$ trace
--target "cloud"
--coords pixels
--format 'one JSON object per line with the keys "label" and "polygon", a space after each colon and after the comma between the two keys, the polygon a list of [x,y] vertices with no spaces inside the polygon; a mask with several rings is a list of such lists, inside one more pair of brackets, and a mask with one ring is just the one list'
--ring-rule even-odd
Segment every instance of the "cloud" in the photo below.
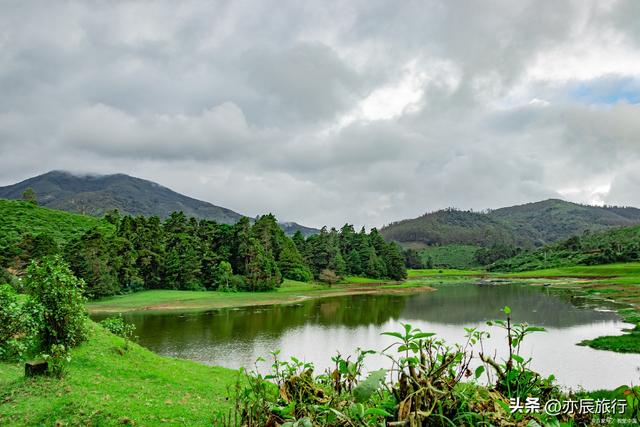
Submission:
{"label": "cloud", "polygon": [[372,227],[447,206],[482,209],[558,196],[580,202],[640,204],[635,194],[640,143],[640,35],[636,21],[637,1],[522,1],[492,0],[479,4],[465,1],[389,2],[376,0],[311,2],[191,1],[179,2],[64,2],[52,10],[46,2],[4,3],[0,22],[0,184],[8,184],[55,168],[98,173],[122,172],[150,179],[182,192],[251,215],[272,211],[280,218],[317,226],[351,222]]}

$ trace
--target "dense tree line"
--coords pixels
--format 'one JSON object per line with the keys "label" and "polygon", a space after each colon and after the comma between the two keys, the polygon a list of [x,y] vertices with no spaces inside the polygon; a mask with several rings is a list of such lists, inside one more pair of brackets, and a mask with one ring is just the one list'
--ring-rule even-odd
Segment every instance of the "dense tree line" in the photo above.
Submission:
{"label": "dense tree line", "polygon": [[344,275],[361,275],[374,278],[403,279],[406,275],[404,259],[401,249],[395,244],[386,242],[377,230],[355,232],[352,226],[346,225],[339,230],[323,228],[319,234],[306,238],[299,232],[291,238],[285,235],[272,214],[259,217],[253,222],[243,217],[235,225],[220,224],[209,220],[189,218],[180,212],[173,213],[163,222],[157,217],[121,216],[116,210],[105,215],[105,220],[113,226],[111,231],[95,227],[60,246],[47,234],[24,234],[16,247],[16,256],[3,260],[6,266],[21,272],[30,260],[57,253],[62,254],[73,272],[86,282],[86,294],[93,298],[146,289],[220,290],[264,291],[278,287],[284,278],[301,281],[320,280],[331,282]]}

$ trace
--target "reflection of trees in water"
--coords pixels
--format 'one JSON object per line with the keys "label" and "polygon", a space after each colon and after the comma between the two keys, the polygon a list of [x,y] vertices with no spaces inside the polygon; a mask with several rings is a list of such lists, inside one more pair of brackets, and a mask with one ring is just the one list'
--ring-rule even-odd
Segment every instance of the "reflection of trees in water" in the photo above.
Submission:
{"label": "reflection of trees in water", "polygon": [[439,287],[437,291],[426,294],[420,294],[407,299],[406,305],[401,317],[408,321],[415,320],[467,325],[501,317],[500,309],[507,305],[511,307],[515,321],[554,327],[566,327],[599,321],[618,320],[617,314],[610,312],[600,312],[580,307],[570,295],[559,296],[548,289],[524,285],[505,285],[481,286],[464,284],[466,285],[447,285]]}
{"label": "reflection of trees in water", "polygon": [[235,309],[222,309],[200,314],[183,315],[169,314],[133,314],[125,315],[126,320],[136,324],[141,343],[152,348],[200,342],[250,341],[262,334],[276,339],[288,330],[308,324],[326,326],[339,325],[351,327],[373,324],[379,326],[391,318],[398,318],[404,307],[406,298],[398,296],[378,295],[355,295],[307,301],[299,304],[266,306]]}
{"label": "reflection of trees in water", "polygon": [[409,296],[389,295],[363,295],[345,296],[306,301],[298,304],[215,310],[211,312],[191,315],[161,314],[134,314],[124,315],[127,320],[135,323],[141,344],[158,351],[169,348],[178,349],[194,346],[212,346],[248,344],[258,339],[280,339],[287,331],[308,325],[355,327],[369,325],[380,325],[392,318],[410,322],[417,320],[466,326],[480,322],[501,317],[500,308],[509,305],[512,309],[515,320],[551,327],[566,327],[595,322],[618,319],[616,314],[581,308],[570,295],[557,295],[549,289],[515,285],[493,286],[466,285],[443,285],[435,292],[423,293]]}

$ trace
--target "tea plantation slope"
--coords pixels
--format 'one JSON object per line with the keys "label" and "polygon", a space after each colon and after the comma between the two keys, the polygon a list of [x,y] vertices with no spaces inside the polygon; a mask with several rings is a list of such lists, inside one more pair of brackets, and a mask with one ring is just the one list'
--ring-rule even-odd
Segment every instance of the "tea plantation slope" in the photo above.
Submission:
{"label": "tea plantation slope", "polygon": [[37,206],[28,202],[0,199],[0,247],[8,243],[13,243],[19,240],[22,235],[30,233],[35,235],[45,233],[50,235],[60,244],[64,243],[74,237],[81,235],[93,227],[99,227],[105,230],[112,230],[112,225],[101,219]]}

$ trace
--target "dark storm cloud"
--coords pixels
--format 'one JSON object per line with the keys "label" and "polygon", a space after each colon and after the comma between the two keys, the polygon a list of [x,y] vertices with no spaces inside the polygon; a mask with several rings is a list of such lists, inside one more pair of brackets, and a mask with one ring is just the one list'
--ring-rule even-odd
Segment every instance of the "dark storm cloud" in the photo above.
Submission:
{"label": "dark storm cloud", "polygon": [[312,225],[338,225],[346,221],[373,226],[447,206],[479,209],[560,196],[582,202],[640,204],[634,191],[640,179],[635,167],[640,153],[640,111],[637,96],[640,73],[640,42],[635,1],[458,1],[396,2],[363,0],[351,2],[250,1],[65,2],[52,7],[49,2],[2,2],[0,10],[0,183],[6,184],[55,168],[100,173],[122,172],[151,179],[177,190],[251,215],[268,211]]}

